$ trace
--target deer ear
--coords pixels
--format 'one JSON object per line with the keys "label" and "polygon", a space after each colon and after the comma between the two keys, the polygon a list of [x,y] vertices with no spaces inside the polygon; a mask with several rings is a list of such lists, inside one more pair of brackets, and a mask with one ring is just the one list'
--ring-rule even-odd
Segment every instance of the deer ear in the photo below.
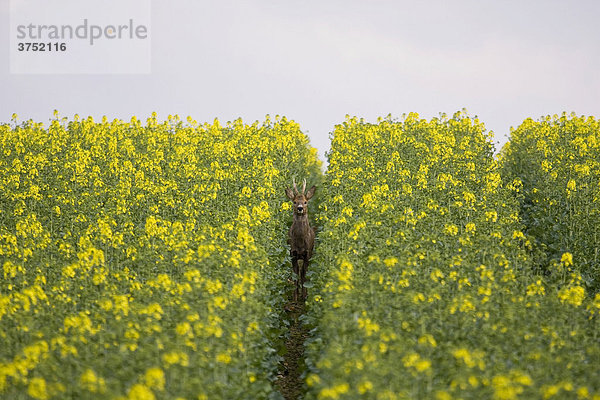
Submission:
{"label": "deer ear", "polygon": [[313,185],[308,191],[306,194],[306,199],[308,200],[312,198],[316,190],[316,186]]}
{"label": "deer ear", "polygon": [[285,192],[287,197],[291,200],[293,200],[295,196],[294,195],[293,191],[291,189],[287,188],[286,187]]}

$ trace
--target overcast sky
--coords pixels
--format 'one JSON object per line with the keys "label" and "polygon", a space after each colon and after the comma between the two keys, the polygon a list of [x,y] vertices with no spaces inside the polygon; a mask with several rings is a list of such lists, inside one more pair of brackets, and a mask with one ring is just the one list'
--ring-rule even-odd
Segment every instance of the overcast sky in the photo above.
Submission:
{"label": "overcast sky", "polygon": [[46,123],[55,108],[70,119],[74,114],[113,118],[146,117],[154,110],[163,118],[171,113],[205,122],[218,118],[225,121],[241,117],[248,122],[264,119],[265,114],[279,114],[298,121],[322,156],[329,147],[329,132],[349,114],[372,120],[390,113],[395,117],[414,111],[427,118],[467,108],[469,114],[479,116],[502,146],[511,126],[517,126],[526,118],[569,111],[600,117],[600,1],[369,1],[246,1],[152,0],[152,73],[136,75],[24,75],[9,74],[9,33],[8,0],[0,0],[1,25],[0,106],[0,122],[9,122],[12,113]]}

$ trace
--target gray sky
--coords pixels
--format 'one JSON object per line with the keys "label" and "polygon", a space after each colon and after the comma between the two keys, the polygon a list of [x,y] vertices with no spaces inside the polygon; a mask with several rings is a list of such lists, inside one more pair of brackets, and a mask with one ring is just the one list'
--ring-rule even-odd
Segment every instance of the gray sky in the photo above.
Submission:
{"label": "gray sky", "polygon": [[224,121],[241,117],[248,122],[264,119],[265,114],[284,115],[299,122],[321,155],[329,148],[329,132],[349,114],[372,120],[390,113],[395,116],[414,111],[427,118],[466,108],[471,115],[477,115],[503,144],[511,126],[518,126],[525,118],[570,111],[600,117],[600,1],[376,1],[246,1],[152,0],[152,73],[147,75],[18,75],[9,73],[8,0],[0,0],[0,51],[4,54],[0,68],[0,121],[8,122],[13,112],[21,118],[47,122],[55,108],[70,119],[74,114],[128,118],[133,115],[144,118],[156,110],[162,119],[171,113],[205,122],[217,117]]}

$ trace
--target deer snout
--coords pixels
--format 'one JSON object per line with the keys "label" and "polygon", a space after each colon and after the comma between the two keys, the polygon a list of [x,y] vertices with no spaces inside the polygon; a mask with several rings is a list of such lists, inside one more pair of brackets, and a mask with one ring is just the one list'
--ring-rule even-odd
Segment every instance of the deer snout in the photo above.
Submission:
{"label": "deer snout", "polygon": [[297,208],[297,212],[299,213],[303,213],[304,209],[304,206],[302,205],[298,205]]}

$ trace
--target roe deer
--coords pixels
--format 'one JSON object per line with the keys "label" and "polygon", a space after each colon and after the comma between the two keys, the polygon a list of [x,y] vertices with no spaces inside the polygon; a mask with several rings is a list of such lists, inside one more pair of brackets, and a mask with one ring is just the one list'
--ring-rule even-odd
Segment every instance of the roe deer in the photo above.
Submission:
{"label": "roe deer", "polygon": [[[306,184],[305,178],[301,192],[298,192],[294,178],[293,183],[293,190],[286,187],[285,192],[288,198],[293,201],[293,222],[290,228],[288,236],[288,242],[290,246],[290,254],[292,263],[293,271],[296,276],[294,280],[295,284],[294,301],[297,301],[300,293],[300,288],[302,288],[302,298],[306,297],[306,289],[304,285],[309,261],[312,255],[314,245],[315,231],[310,225],[308,218],[308,202],[314,195],[316,188],[314,185],[305,194]],[[302,264],[299,268],[298,260],[302,260]]]}

